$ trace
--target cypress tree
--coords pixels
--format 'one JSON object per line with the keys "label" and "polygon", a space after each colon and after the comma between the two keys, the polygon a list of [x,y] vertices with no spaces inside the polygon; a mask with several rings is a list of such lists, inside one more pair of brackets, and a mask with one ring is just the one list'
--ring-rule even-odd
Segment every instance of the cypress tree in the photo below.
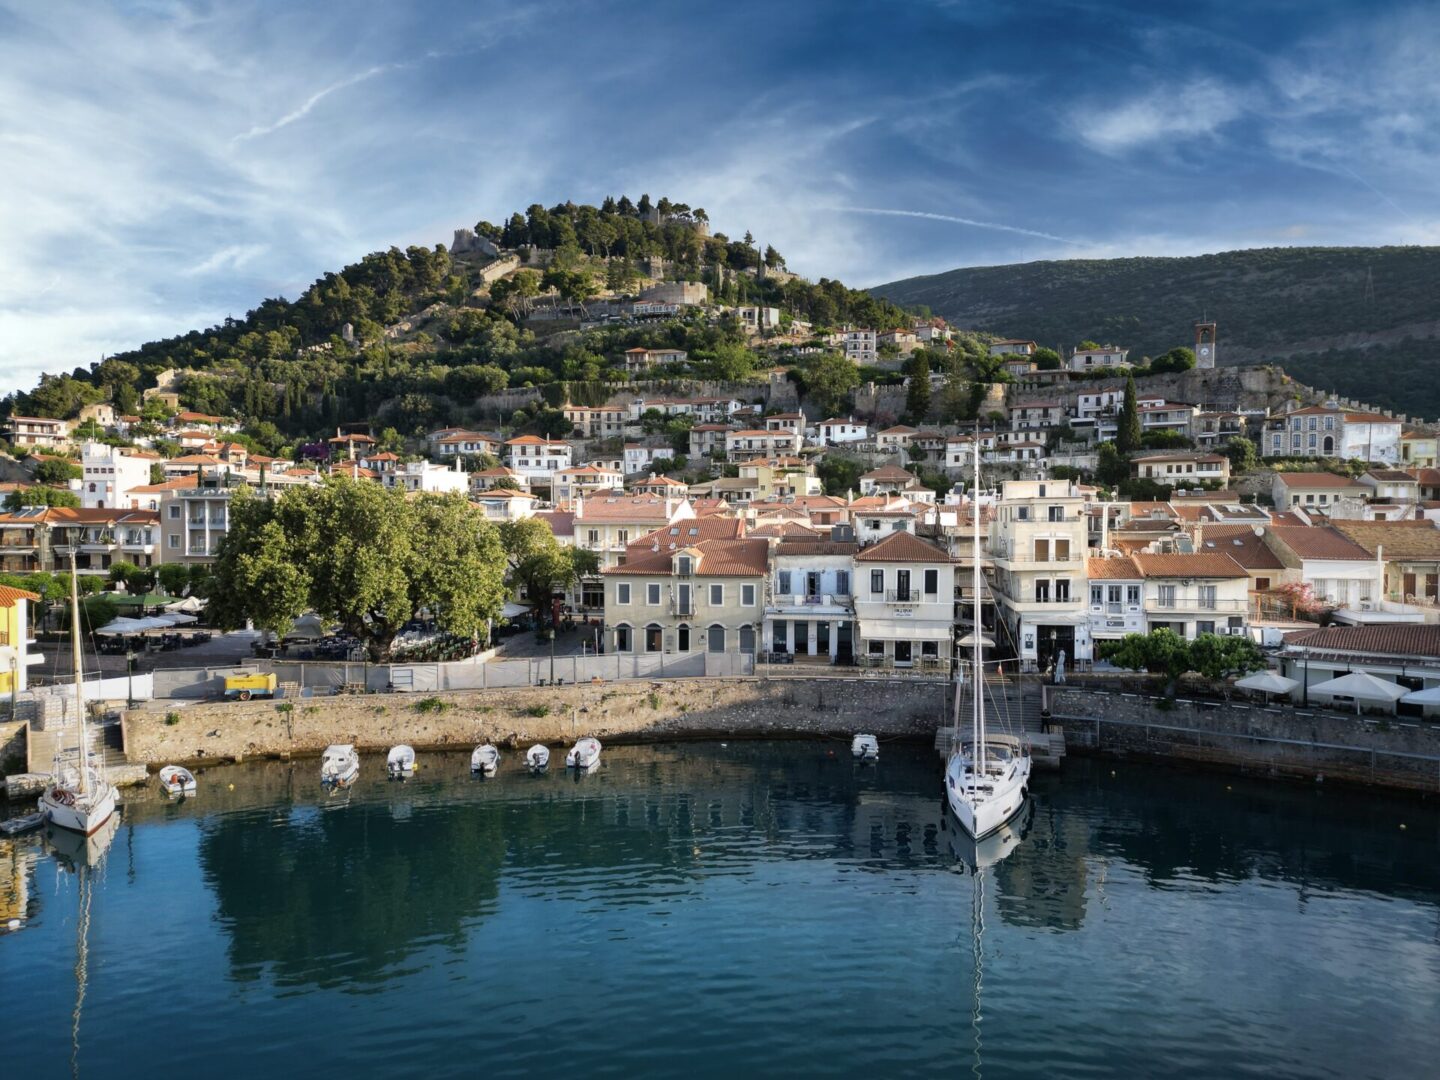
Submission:
{"label": "cypress tree", "polygon": [[913,361],[909,385],[907,389],[907,411],[912,421],[918,423],[923,422],[930,409],[931,393],[928,359],[922,355]]}
{"label": "cypress tree", "polygon": [[1117,449],[1123,453],[1128,453],[1140,448],[1142,435],[1136,392],[1133,376],[1128,373],[1121,410],[1118,419],[1116,442]]}

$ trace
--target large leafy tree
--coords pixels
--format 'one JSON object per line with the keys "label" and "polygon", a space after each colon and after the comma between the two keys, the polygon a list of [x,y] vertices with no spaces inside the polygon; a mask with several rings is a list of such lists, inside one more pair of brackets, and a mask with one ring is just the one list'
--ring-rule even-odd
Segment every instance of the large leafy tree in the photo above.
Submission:
{"label": "large leafy tree", "polygon": [[828,417],[839,413],[846,407],[850,393],[860,384],[859,373],[854,364],[843,355],[828,353],[814,358],[805,365],[802,372],[805,391],[819,411]]}
{"label": "large leafy tree", "polygon": [[485,631],[503,603],[503,559],[496,529],[459,495],[413,497],[369,482],[336,478],[316,488],[292,488],[271,502],[242,490],[232,501],[231,522],[210,587],[212,613],[220,626],[235,627],[249,619],[268,632],[281,633],[308,608],[360,638],[373,661],[384,662],[400,629],[418,610],[427,610],[448,633],[478,635]]}
{"label": "large leafy tree", "polygon": [[1265,659],[1257,646],[1247,638],[1202,634],[1189,642],[1168,628],[1158,628],[1147,634],[1128,634],[1117,641],[1101,642],[1100,656],[1118,667],[1167,676],[1166,696],[1173,696],[1179,677],[1191,670],[1215,679],[1257,670],[1265,667]]}
{"label": "large leafy tree", "polygon": [[552,594],[597,571],[598,561],[594,552],[560,545],[548,524],[538,519],[529,518],[503,523],[500,527],[501,539],[509,567],[507,582],[512,590],[524,587],[531,601],[537,604],[542,621],[549,609],[548,601]]}

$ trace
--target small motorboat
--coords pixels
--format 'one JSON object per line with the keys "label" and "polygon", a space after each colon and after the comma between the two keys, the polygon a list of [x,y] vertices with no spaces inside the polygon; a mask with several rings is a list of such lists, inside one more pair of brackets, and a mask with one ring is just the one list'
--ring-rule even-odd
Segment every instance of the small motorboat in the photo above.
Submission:
{"label": "small motorboat", "polygon": [[549,748],[542,744],[537,744],[530,747],[526,753],[526,763],[531,772],[537,773],[547,771],[550,755]]}
{"label": "small motorboat", "polygon": [[485,776],[492,776],[496,773],[500,760],[500,752],[493,744],[483,744],[474,749],[471,760],[471,769],[473,773],[479,773]]}
{"label": "small motorboat", "polygon": [[167,796],[188,796],[195,795],[197,791],[197,781],[193,774],[182,766],[168,765],[159,769],[158,778],[162,789]]}
{"label": "small motorboat", "polygon": [[852,755],[855,759],[865,762],[873,762],[878,761],[880,751],[878,740],[873,734],[862,734],[855,735],[852,741]]}
{"label": "small motorboat", "polygon": [[412,746],[401,744],[391,748],[387,756],[387,774],[389,778],[403,780],[412,776],[416,766],[416,756]]}
{"label": "small motorboat", "polygon": [[566,755],[566,767],[586,770],[594,767],[599,763],[601,751],[601,743],[592,737],[587,737],[579,740]]}
{"label": "small motorboat", "polygon": [[332,744],[326,748],[322,756],[321,769],[321,783],[328,788],[349,788],[359,776],[360,762],[358,753],[352,744]]}
{"label": "small motorboat", "polygon": [[19,816],[0,822],[0,834],[7,836],[16,836],[37,828],[45,822],[45,813],[36,812],[30,814]]}

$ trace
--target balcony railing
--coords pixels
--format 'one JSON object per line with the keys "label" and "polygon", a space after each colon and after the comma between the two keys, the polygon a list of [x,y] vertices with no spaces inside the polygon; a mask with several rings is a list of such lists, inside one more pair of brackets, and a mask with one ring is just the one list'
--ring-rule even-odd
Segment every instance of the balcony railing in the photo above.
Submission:
{"label": "balcony railing", "polygon": [[768,603],[775,607],[838,606],[849,606],[850,594],[822,593],[818,594],[798,593],[773,593],[768,598]]}
{"label": "balcony railing", "polygon": [[1146,611],[1180,611],[1229,612],[1244,613],[1249,606],[1246,600],[1213,599],[1178,597],[1173,599],[1147,598],[1144,605]]}
{"label": "balcony railing", "polygon": [[933,603],[941,602],[939,594],[934,592],[926,594],[919,587],[905,590],[888,590],[884,595],[885,603],[912,604],[928,602]]}

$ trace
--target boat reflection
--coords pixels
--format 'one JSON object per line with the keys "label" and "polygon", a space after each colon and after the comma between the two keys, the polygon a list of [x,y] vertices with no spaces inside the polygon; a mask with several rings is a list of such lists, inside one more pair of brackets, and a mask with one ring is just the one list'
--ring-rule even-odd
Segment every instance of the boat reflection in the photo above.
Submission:
{"label": "boat reflection", "polygon": [[1011,854],[1022,843],[1030,829],[1034,816],[1034,799],[1027,797],[1018,813],[1008,822],[979,841],[968,835],[948,814],[945,819],[952,854],[973,874],[994,866]]}

